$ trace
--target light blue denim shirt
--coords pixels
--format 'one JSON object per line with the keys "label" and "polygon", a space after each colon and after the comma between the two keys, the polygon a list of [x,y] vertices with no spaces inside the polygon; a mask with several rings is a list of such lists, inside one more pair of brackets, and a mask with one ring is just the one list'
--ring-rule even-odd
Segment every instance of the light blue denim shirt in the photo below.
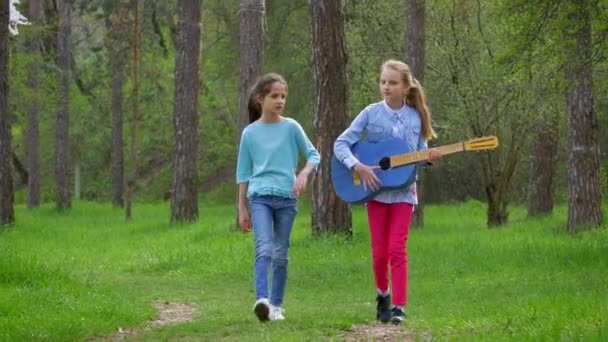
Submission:
{"label": "light blue denim shirt", "polygon": [[[421,134],[421,121],[419,113],[415,108],[405,105],[399,110],[391,109],[384,100],[367,106],[353,121],[350,126],[339,136],[334,144],[334,153],[337,159],[350,169],[359,162],[351,151],[351,147],[364,136],[367,141],[374,143],[388,138],[395,137],[405,139],[412,150],[421,150],[427,148],[427,143]],[[374,197],[375,201],[386,203],[398,203],[403,202],[417,204],[417,195],[416,186],[414,182],[409,188],[405,189],[382,191]]]}
{"label": "light blue denim shirt", "polygon": [[265,123],[258,120],[247,126],[242,133],[237,162],[236,179],[237,184],[248,182],[247,198],[250,198],[255,195],[272,195],[295,199],[292,190],[296,176],[296,170],[299,154],[303,155],[307,161],[314,165],[316,169],[320,161],[320,155],[306,135],[300,124],[291,118],[286,118],[276,123]]}

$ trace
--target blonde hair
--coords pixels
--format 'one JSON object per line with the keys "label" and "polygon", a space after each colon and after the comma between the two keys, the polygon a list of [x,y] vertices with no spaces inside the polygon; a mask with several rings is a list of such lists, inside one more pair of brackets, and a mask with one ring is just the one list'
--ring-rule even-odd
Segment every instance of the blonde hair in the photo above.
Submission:
{"label": "blonde hair", "polygon": [[431,113],[426,103],[426,97],[422,86],[412,74],[410,68],[406,63],[396,60],[387,60],[382,65],[381,71],[387,68],[391,69],[400,73],[403,83],[408,90],[405,99],[406,104],[414,107],[418,112],[420,116],[422,125],[422,135],[426,141],[428,141],[438,136],[437,135],[432,126],[431,117]]}

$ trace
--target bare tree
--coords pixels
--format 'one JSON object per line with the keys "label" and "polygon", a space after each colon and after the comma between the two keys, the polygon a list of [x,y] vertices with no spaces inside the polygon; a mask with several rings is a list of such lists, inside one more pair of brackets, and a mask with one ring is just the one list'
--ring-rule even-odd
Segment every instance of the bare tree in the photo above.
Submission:
{"label": "bare tree", "polygon": [[314,69],[316,88],[314,125],[316,132],[316,146],[321,156],[321,162],[313,182],[313,195],[312,228],[314,234],[333,233],[352,234],[351,214],[347,204],[337,197],[331,180],[330,163],[333,153],[333,144],[337,137],[346,127],[348,123],[348,86],[346,69],[347,57],[345,43],[344,23],[345,19],[343,1],[327,0],[310,0],[310,8],[312,24]]}
{"label": "bare tree", "polygon": [[70,44],[71,26],[71,9],[69,0],[58,0],[59,19],[58,40],[58,52],[57,63],[59,71],[59,85],[58,108],[56,123],[55,171],[56,183],[56,207],[61,210],[69,209],[71,205],[70,191],[69,186],[69,172],[70,168],[69,163],[69,108],[71,68],[70,62],[71,50]]}
{"label": "bare tree", "polygon": [[601,225],[602,219],[600,187],[599,148],[599,118],[594,108],[593,97],[592,61],[591,6],[588,1],[571,0],[568,7],[569,11],[567,19],[568,26],[564,32],[564,39],[567,45],[566,50],[565,68],[567,84],[568,142],[568,231],[576,231],[588,227]]}
{"label": "bare tree", "polygon": [[[406,61],[409,65],[413,74],[422,85],[424,81],[425,55],[425,44],[426,40],[425,33],[425,24],[426,20],[425,7],[425,0],[405,0],[406,17],[407,18],[405,34],[406,46]],[[421,174],[418,174],[417,191],[419,199],[419,203],[415,209],[412,218],[412,224],[415,226],[424,227],[424,181],[425,177]]]}
{"label": "bare tree", "polygon": [[178,0],[178,13],[179,17],[177,41],[174,113],[174,136],[175,148],[173,158],[173,182],[171,200],[171,221],[195,221],[198,215],[198,93],[200,80],[199,73],[199,66],[201,31],[201,0]]}
{"label": "bare tree", "polygon": [[39,140],[40,96],[40,55],[41,33],[42,5],[41,0],[29,0],[29,19],[34,27],[28,42],[28,48],[29,52],[33,57],[28,69],[28,84],[32,94],[29,104],[28,113],[28,126],[26,136],[28,183],[27,207],[30,209],[38,207],[40,203],[40,154],[39,150],[40,144]]}
{"label": "bare tree", "polygon": [[0,226],[7,225],[14,223],[14,194],[12,168],[11,125],[8,100],[9,100],[9,85],[8,81],[9,65],[9,53],[8,49],[9,31],[9,0],[0,0]]}

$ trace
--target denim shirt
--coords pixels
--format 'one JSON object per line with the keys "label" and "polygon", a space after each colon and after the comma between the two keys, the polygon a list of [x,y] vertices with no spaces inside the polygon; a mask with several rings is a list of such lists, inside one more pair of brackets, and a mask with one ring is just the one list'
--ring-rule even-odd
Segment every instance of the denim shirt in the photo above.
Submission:
{"label": "denim shirt", "polygon": [[[339,136],[334,144],[334,153],[337,159],[350,169],[359,162],[351,151],[351,147],[364,136],[367,141],[374,143],[392,137],[403,138],[407,143],[412,151],[426,149],[428,145],[421,134],[421,117],[416,109],[407,105],[398,110],[391,109],[384,100],[367,106],[353,121],[350,126]],[[416,184],[414,182],[409,188],[403,189],[382,191],[375,196],[373,200],[385,203],[398,203],[403,202],[417,204]]]}

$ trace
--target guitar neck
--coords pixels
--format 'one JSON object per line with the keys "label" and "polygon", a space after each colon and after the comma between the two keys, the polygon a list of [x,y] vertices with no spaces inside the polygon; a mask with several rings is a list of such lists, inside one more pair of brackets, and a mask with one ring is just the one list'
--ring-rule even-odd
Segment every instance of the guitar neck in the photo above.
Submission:
{"label": "guitar neck", "polygon": [[[396,167],[414,163],[428,159],[429,155],[429,150],[421,150],[419,151],[413,152],[394,156],[390,157],[390,163],[391,167]],[[437,147],[435,148],[440,151],[442,155],[446,155],[464,151],[464,144],[461,142]]]}

